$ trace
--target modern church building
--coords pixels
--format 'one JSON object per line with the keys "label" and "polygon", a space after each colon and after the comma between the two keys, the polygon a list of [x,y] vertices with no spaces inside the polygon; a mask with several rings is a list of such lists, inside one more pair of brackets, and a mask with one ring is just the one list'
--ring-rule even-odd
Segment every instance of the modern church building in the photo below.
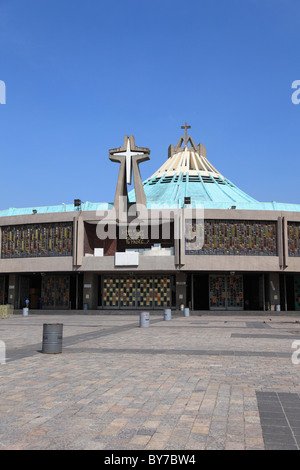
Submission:
{"label": "modern church building", "polygon": [[[48,207],[36,207],[24,209],[11,209],[0,211],[0,304],[13,304],[15,309],[24,307],[26,298],[30,301],[30,309],[99,310],[149,310],[189,307],[191,311],[238,310],[300,310],[300,205],[256,201],[223,175],[209,162],[204,145],[196,145],[188,132],[189,126],[184,125],[184,134],[175,146],[170,144],[165,160],[157,171],[143,182],[140,177],[139,164],[148,165],[150,150],[144,147],[137,147],[133,136],[125,136],[123,146],[109,150],[112,170],[111,183],[117,187],[114,202],[90,203],[75,199],[73,204]],[[133,179],[134,189],[127,190]]]}

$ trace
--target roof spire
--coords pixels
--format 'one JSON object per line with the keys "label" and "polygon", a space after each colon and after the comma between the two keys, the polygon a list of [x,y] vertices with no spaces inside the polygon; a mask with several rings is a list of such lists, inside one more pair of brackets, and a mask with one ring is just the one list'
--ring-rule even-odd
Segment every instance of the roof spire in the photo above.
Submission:
{"label": "roof spire", "polygon": [[182,128],[180,129],[185,129],[185,139],[184,137],[185,146],[187,146],[188,142],[187,129],[190,129],[191,127],[190,125],[189,127],[185,121],[185,125],[180,127]]}

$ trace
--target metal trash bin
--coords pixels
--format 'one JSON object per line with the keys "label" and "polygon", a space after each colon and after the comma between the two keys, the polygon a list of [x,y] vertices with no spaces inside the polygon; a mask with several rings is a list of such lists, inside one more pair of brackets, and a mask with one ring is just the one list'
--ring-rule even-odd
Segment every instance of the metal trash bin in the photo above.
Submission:
{"label": "metal trash bin", "polygon": [[189,317],[190,315],[190,313],[189,308],[185,308],[184,311],[184,317]]}
{"label": "metal trash bin", "polygon": [[170,321],[171,319],[171,309],[165,309],[164,312],[164,320],[166,321]]}
{"label": "metal trash bin", "polygon": [[140,322],[139,326],[142,327],[149,327],[150,321],[150,313],[148,312],[141,312],[140,315]]}
{"label": "metal trash bin", "polygon": [[48,354],[57,354],[62,352],[63,327],[63,324],[56,323],[58,324],[43,324],[43,335],[42,352]]}

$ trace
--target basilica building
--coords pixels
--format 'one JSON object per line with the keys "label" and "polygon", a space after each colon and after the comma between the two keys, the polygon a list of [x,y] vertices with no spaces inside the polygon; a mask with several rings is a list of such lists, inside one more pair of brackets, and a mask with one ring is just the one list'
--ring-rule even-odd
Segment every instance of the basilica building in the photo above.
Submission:
{"label": "basilica building", "polygon": [[122,146],[107,150],[111,164],[111,182],[116,188],[114,201],[98,203],[84,202],[78,199],[67,205],[0,210],[0,304],[13,304],[15,309],[21,309],[28,298],[30,310],[72,310],[101,311],[116,310],[131,311],[190,308],[191,312],[231,310],[276,311],[289,311],[300,310],[300,205],[271,202],[258,202],[216,169],[208,159],[205,145],[196,144],[187,131],[191,128],[185,124],[180,138],[176,145],[170,145],[164,160],[155,173],[142,182],[139,165],[147,165],[151,151],[145,147],[138,147],[133,136],[125,136]]}

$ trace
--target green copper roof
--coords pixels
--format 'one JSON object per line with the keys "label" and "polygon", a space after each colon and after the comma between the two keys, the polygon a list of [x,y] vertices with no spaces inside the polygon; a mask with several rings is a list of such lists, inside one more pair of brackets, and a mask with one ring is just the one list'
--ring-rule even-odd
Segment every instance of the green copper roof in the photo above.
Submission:
{"label": "green copper roof", "polygon": [[[289,211],[300,212],[300,204],[279,203],[274,201],[270,202],[260,202],[254,199],[241,190],[226,178],[223,180],[210,177],[210,180],[202,178],[199,174],[199,179],[193,178],[191,179],[187,176],[182,175],[177,179],[168,180],[162,177],[158,180],[151,178],[147,180],[143,183],[147,201],[147,209],[163,207],[170,208],[181,208],[186,207],[185,198],[189,196],[190,200],[189,207],[202,207],[205,209],[229,209],[252,210]],[[135,202],[134,189],[129,194],[129,198],[130,202]]]}
{"label": "green copper roof", "polygon": [[28,208],[8,208],[10,209],[0,211],[0,217],[12,216],[25,215],[33,215],[35,210],[37,214],[38,213],[44,213],[42,214],[51,213],[58,213],[80,211],[78,210],[84,211],[88,211],[107,210],[113,207],[113,203],[94,203],[86,202],[82,203],[80,207],[74,207],[74,204],[66,204],[51,206],[41,206],[43,207],[36,206]]}
{"label": "green copper roof", "polygon": [[195,175],[181,173],[171,176],[163,175],[159,177],[150,178],[144,182],[144,189],[148,203],[157,203],[167,201],[177,202],[180,206],[184,204],[184,198],[189,197],[192,203],[219,202],[227,202],[231,204],[238,202],[258,202],[249,196],[228,180],[220,175],[216,176],[208,175],[204,176],[199,173]]}

